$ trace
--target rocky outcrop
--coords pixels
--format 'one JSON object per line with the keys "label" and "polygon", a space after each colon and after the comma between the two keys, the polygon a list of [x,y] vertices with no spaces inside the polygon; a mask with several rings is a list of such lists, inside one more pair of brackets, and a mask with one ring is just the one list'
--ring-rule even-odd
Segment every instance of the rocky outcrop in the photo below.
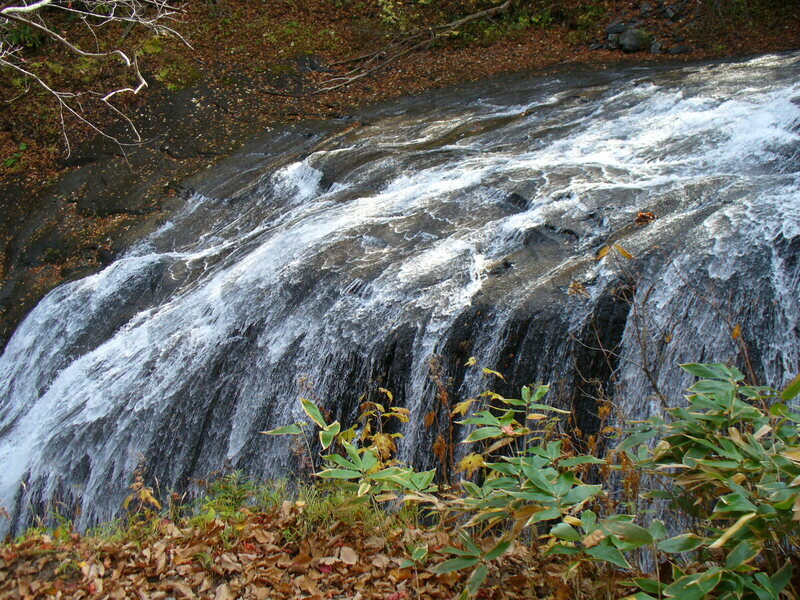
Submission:
{"label": "rocky outcrop", "polygon": [[660,0],[656,2],[642,2],[615,15],[605,29],[603,39],[592,44],[591,49],[618,50],[627,53],[649,52],[656,55],[665,54],[677,55],[691,52],[693,48],[688,44],[684,33],[685,27],[697,18],[697,7],[687,0]]}

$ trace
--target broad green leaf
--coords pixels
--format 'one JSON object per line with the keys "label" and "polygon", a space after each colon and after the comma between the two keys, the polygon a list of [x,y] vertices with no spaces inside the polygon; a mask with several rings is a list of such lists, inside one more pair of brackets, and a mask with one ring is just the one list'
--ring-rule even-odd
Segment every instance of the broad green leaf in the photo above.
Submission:
{"label": "broad green leaf", "polygon": [[704,545],[705,539],[691,533],[687,533],[663,540],[656,545],[662,551],[668,553],[680,553],[692,551]]}
{"label": "broad green leaf", "polygon": [[339,421],[335,421],[326,428],[320,431],[319,434],[320,441],[323,449],[328,449],[340,431],[341,427]]}
{"label": "broad green leaf", "polygon": [[522,397],[526,404],[530,404],[539,402],[549,391],[549,386],[539,384],[533,392],[529,386],[524,386],[522,389]]}
{"label": "broad green leaf", "polygon": [[469,533],[463,530],[459,534],[459,538],[465,546],[468,551],[472,552],[474,556],[479,556],[482,554],[482,550],[473,539]]}
{"label": "broad green leaf", "polygon": [[452,554],[457,556],[466,557],[476,557],[481,553],[474,551],[464,550],[450,546],[441,549],[441,553]]}
{"label": "broad green leaf", "polygon": [[504,435],[503,431],[498,427],[491,426],[487,427],[482,427],[472,432],[463,443],[470,443],[490,438],[499,437]]}
{"label": "broad green leaf", "polygon": [[784,589],[791,579],[793,569],[792,567],[791,560],[787,560],[783,567],[782,567],[769,578],[774,589],[778,592],[782,591]]}
{"label": "broad green leaf", "polygon": [[648,530],[654,540],[657,541],[661,540],[667,537],[668,533],[666,528],[663,523],[659,520],[654,520],[648,528]]}
{"label": "broad green leaf", "polygon": [[398,568],[403,569],[412,568],[416,566],[416,564],[414,560],[408,559],[404,559],[399,563]]}
{"label": "broad green leaf", "polygon": [[664,591],[665,596],[678,598],[681,600],[700,600],[706,597],[719,583],[722,577],[722,571],[718,568],[712,568],[705,572],[691,575],[687,575],[670,584]]}
{"label": "broad green leaf", "polygon": [[511,540],[501,540],[490,550],[485,554],[484,559],[487,560],[493,560],[504,554],[511,544]]}
{"label": "broad green leaf", "polygon": [[630,569],[631,567],[621,552],[613,546],[605,545],[598,545],[585,550],[585,552],[594,558],[607,562],[608,562],[623,568]]}
{"label": "broad green leaf", "polygon": [[[762,573],[756,573],[753,579],[748,578],[743,581],[745,588],[752,592],[758,600],[779,600],[779,597],[777,593],[771,585],[768,578]],[[766,586],[763,581],[759,576],[766,578]]]}
{"label": "broad green leaf", "polygon": [[642,590],[649,593],[656,594],[660,594],[663,588],[663,584],[656,580],[645,578],[635,578],[631,581]]}
{"label": "broad green leaf", "polygon": [[649,544],[653,542],[653,538],[651,534],[648,530],[633,523],[617,520],[606,520],[601,523],[601,529],[607,534],[614,535],[624,541],[641,546]]}
{"label": "broad green leaf", "polygon": [[726,568],[731,569],[735,569],[748,563],[761,553],[762,546],[754,540],[743,540],[736,545],[726,558]]}
{"label": "broad green leaf", "polygon": [[638,432],[627,437],[617,449],[618,452],[624,451],[640,444],[654,437],[658,433],[652,429],[647,430]]}
{"label": "broad green leaf", "polygon": [[470,576],[467,582],[467,589],[471,597],[476,598],[488,574],[488,567],[484,564],[478,565]]}
{"label": "broad green leaf", "polygon": [[706,364],[690,363],[679,365],[681,368],[691,374],[701,378],[725,380],[730,379],[737,381],[744,379],[744,377],[737,369],[728,367],[721,363]]}
{"label": "broad green leaf", "polygon": [[322,478],[341,479],[358,479],[361,477],[361,473],[359,471],[355,471],[342,469],[327,469],[318,473],[317,475]]}
{"label": "broad green leaf", "polygon": [[374,473],[369,475],[370,479],[379,481],[399,478],[404,479],[409,478],[410,474],[410,470],[397,467],[387,467],[389,468],[382,469]]}
{"label": "broad green leaf", "polygon": [[429,569],[434,573],[441,574],[461,570],[472,567],[480,561],[480,557],[460,557],[445,561]]}
{"label": "broad green leaf", "polygon": [[606,464],[605,460],[592,456],[577,456],[559,462],[559,466],[564,467],[571,467],[584,464]]}
{"label": "broad green leaf", "polygon": [[563,522],[554,526],[550,531],[550,535],[559,539],[567,541],[579,541],[581,537],[577,530],[567,523]]}
{"label": "broad green leaf", "polygon": [[800,394],[800,374],[798,374],[787,386],[782,392],[781,395],[782,400],[787,401],[792,400]]}
{"label": "broad green leaf", "polygon": [[364,453],[362,459],[362,463],[360,469],[366,473],[370,471],[378,465],[378,459],[373,451],[368,448]]}
{"label": "broad green leaf", "polygon": [[303,429],[302,428],[307,424],[300,422],[271,430],[267,431],[259,432],[266,435],[299,435],[303,433]]}
{"label": "broad green leaf", "polygon": [[325,460],[333,463],[347,470],[358,470],[358,467],[339,454],[331,454],[323,456]]}
{"label": "broad green leaf", "polygon": [[734,391],[734,385],[729,381],[702,379],[689,388],[690,392],[701,394],[706,394],[731,393]]}
{"label": "broad green leaf", "polygon": [[428,553],[428,544],[424,544],[415,547],[412,551],[411,556],[414,561],[419,562],[423,560],[427,557]]}
{"label": "broad green leaf", "polygon": [[596,495],[601,491],[602,487],[598,485],[578,485],[570,490],[562,499],[562,503],[565,505],[570,506],[578,504]]}
{"label": "broad green leaf", "polygon": [[328,426],[324,419],[319,408],[313,403],[305,398],[301,398],[300,401],[304,411],[318,426],[324,429]]}
{"label": "broad green leaf", "polygon": [[561,512],[556,508],[551,508],[546,510],[534,513],[527,522],[531,524],[537,523],[543,521],[559,518],[561,516]]}
{"label": "broad green leaf", "polygon": [[352,444],[348,442],[342,441],[342,445],[345,449],[348,455],[358,469],[362,469],[363,467],[362,459],[361,458],[356,447]]}

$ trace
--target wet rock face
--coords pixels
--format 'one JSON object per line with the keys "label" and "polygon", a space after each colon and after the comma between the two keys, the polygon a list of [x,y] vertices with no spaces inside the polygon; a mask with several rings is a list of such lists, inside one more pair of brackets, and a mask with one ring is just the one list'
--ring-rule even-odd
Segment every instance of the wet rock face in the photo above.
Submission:
{"label": "wet rock face", "polygon": [[687,381],[673,365],[696,360],[738,361],[738,345],[718,318],[720,302],[740,325],[758,374],[767,384],[781,385],[800,361],[800,262],[795,257],[800,238],[796,85],[800,55],[672,70],[661,68],[565,72],[541,79],[508,78],[381,105],[359,115],[360,128],[322,122],[275,132],[189,184],[195,190],[175,217],[100,272],[56,289],[22,323],[0,359],[0,505],[11,507],[17,529],[54,500],[81,509],[81,527],[117,513],[141,453],[163,489],[183,489],[217,469],[238,468],[263,476],[282,474],[296,466],[289,442],[258,433],[300,419],[296,398],[301,394],[318,398],[332,417],[351,424],[363,398],[379,399],[383,387],[411,411],[400,456],[421,466],[436,466],[431,447],[439,432],[424,425],[426,413],[448,413],[431,375],[432,364],[452,403],[475,396],[492,384],[467,359],[507,374],[498,391],[514,396],[522,385],[540,381],[551,384],[550,402],[575,411],[571,424],[587,434],[597,428],[596,400],[610,396],[628,418],[644,418],[659,407],[656,390],[676,401]]}

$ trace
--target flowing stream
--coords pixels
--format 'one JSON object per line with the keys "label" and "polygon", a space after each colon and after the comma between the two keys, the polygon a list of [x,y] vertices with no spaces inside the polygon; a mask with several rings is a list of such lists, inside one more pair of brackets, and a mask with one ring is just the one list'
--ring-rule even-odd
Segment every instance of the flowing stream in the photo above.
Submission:
{"label": "flowing stream", "polygon": [[498,383],[463,365],[469,357],[508,376],[507,394],[534,380],[552,384],[548,402],[575,410],[573,424],[588,433],[597,428],[596,397],[611,397],[627,418],[641,418],[661,409],[659,395],[676,404],[690,379],[676,368],[677,362],[731,361],[765,383],[779,386],[795,375],[800,360],[800,53],[728,63],[555,71],[539,77],[509,77],[381,104],[352,119],[276,128],[194,182],[196,192],[161,227],[100,273],[56,288],[21,323],[0,359],[0,502],[13,518],[0,520],[0,534],[23,527],[33,516],[55,507],[84,527],[118,513],[140,458],[160,490],[181,489],[216,470],[238,468],[263,477],[290,471],[295,461],[286,440],[258,433],[299,419],[298,395],[312,395],[344,423],[353,421],[361,397],[378,398],[382,386],[412,412],[401,447],[403,458],[429,466],[435,431],[422,423],[430,410],[444,414],[431,373],[431,358],[454,403]]}

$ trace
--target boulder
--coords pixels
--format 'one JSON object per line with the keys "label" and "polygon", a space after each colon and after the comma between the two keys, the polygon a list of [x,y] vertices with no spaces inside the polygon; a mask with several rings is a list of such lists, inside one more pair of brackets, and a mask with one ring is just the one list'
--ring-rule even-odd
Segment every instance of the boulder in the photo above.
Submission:
{"label": "boulder", "polygon": [[619,38],[619,44],[622,50],[626,52],[638,52],[650,48],[653,42],[653,36],[641,28],[631,28],[622,33]]}
{"label": "boulder", "polygon": [[673,55],[688,53],[692,50],[690,46],[684,44],[670,48],[669,53]]}
{"label": "boulder", "polygon": [[623,33],[626,29],[626,25],[621,22],[614,22],[606,27],[606,34],[614,34],[618,35]]}

